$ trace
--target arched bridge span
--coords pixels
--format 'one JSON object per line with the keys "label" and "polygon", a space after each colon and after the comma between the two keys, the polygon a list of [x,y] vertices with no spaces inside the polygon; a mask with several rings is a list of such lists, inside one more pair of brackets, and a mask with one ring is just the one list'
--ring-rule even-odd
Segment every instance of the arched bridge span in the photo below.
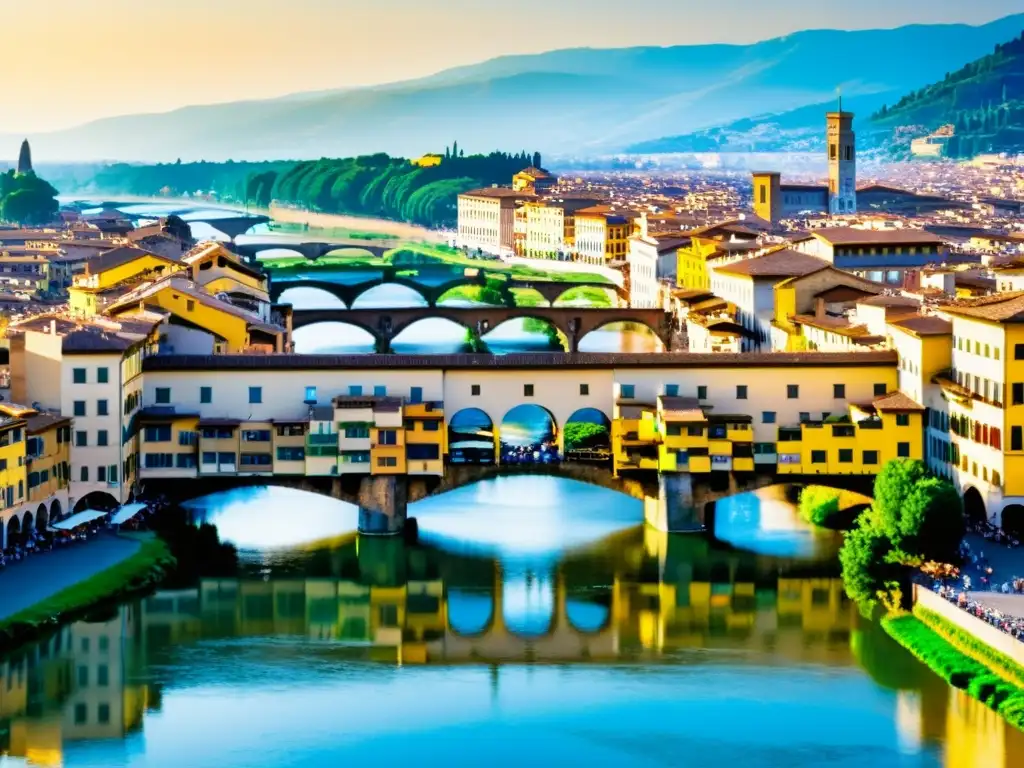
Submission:
{"label": "arched bridge span", "polygon": [[449,320],[468,329],[474,329],[482,335],[509,320],[530,318],[546,321],[564,334],[569,343],[569,353],[577,353],[580,340],[589,333],[609,324],[631,322],[646,326],[661,340],[666,350],[670,350],[673,330],[670,315],[659,309],[622,308],[618,309],[595,309],[568,307],[459,307],[435,306],[427,307],[384,309],[317,309],[297,310],[293,312],[293,329],[297,330],[308,325],[327,322],[345,323],[359,328],[372,335],[379,351],[389,350],[392,340],[411,325],[421,320],[436,318]]}

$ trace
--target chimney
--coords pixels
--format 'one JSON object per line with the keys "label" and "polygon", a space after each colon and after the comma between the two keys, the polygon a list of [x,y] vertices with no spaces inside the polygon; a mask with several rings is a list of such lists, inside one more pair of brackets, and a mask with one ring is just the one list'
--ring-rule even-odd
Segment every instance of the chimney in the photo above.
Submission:
{"label": "chimney", "polygon": [[826,313],[825,308],[825,301],[822,297],[817,297],[815,304],[815,316],[818,320],[824,317]]}

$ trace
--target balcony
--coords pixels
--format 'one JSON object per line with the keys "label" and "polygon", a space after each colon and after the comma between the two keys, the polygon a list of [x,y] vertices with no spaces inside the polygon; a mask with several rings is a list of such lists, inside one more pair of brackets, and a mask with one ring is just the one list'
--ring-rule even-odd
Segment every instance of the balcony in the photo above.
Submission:
{"label": "balcony", "polygon": [[337,444],[312,445],[306,447],[306,457],[334,457],[338,455],[339,450]]}
{"label": "balcony", "polygon": [[307,446],[332,446],[337,450],[339,437],[338,433],[316,433],[307,435],[306,440]]}

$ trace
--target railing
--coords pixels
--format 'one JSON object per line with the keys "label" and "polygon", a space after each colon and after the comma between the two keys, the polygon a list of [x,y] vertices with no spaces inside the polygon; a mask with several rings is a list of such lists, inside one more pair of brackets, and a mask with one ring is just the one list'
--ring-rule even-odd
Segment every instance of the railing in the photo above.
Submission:
{"label": "railing", "polygon": [[337,445],[312,445],[307,447],[306,454],[307,456],[316,457],[321,457],[338,456],[338,449]]}
{"label": "railing", "polygon": [[324,446],[328,445],[332,446],[336,449],[338,445],[339,435],[336,433],[328,433],[326,434],[317,433],[307,435],[307,444],[311,446]]}

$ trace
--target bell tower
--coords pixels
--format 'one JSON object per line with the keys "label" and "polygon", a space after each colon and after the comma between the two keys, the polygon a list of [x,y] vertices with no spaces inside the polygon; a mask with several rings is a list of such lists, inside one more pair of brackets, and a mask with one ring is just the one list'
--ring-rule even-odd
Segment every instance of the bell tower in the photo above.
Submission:
{"label": "bell tower", "polygon": [[842,111],[840,100],[839,111],[827,113],[827,139],[829,171],[829,186],[828,191],[829,213],[833,215],[856,212],[856,149],[855,134],[853,130],[854,113]]}

